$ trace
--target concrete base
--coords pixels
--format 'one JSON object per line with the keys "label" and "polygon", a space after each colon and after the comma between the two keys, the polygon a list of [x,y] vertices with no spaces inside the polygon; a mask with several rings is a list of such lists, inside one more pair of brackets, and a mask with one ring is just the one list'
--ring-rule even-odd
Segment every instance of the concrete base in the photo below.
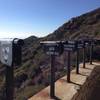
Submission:
{"label": "concrete base", "polygon": [[83,66],[81,63],[80,66],[79,73],[81,74],[76,74],[76,69],[72,70],[71,73],[71,83],[67,83],[67,76],[62,77],[61,79],[57,80],[55,85],[56,87],[56,91],[55,89],[56,93],[54,94],[56,94],[55,99],[50,99],[49,92],[50,94],[50,86],[49,86],[38,93],[32,97],[27,100],[71,100],[73,96],[80,88],[84,83],[86,79],[90,74],[93,69],[96,65],[100,65],[100,63],[93,63],[93,65],[90,65],[88,62],[86,65],[86,68],[83,68]]}

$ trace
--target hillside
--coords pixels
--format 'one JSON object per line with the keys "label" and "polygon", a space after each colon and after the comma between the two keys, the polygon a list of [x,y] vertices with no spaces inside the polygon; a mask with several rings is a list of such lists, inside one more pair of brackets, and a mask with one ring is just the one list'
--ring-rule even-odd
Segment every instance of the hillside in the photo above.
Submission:
{"label": "hillside", "polygon": [[28,46],[29,45],[34,41],[38,39],[38,37],[32,36],[29,37],[24,40],[24,46]]}
{"label": "hillside", "polygon": [[[65,23],[52,33],[49,35],[43,38],[29,38],[25,40],[25,44],[23,48],[23,61],[22,65],[16,68],[15,71],[15,91],[16,97],[15,95],[16,100],[23,100],[26,98],[31,96],[39,91],[43,88],[49,85],[50,79],[49,81],[50,73],[50,62],[49,64],[50,58],[44,54],[42,50],[40,45],[40,41],[47,40],[61,40],[76,39],[86,37],[88,38],[89,37],[99,38],[100,40],[100,8],[99,8],[95,10],[82,15],[77,17],[73,18],[67,22]],[[62,55],[61,57],[57,57],[56,64],[56,79],[60,78],[61,77],[65,74],[64,65],[65,67],[65,60],[66,62],[65,56]],[[4,84],[4,79],[5,81],[4,74],[4,70],[2,70],[0,69],[1,74],[0,79],[1,83],[0,86],[2,86],[1,90],[1,92],[3,87],[2,84]],[[75,59],[73,56],[72,61],[72,65],[75,66]],[[2,94],[2,93],[0,94],[1,96]],[[73,55],[75,55],[74,53]],[[2,68],[1,66],[0,68]]]}
{"label": "hillside", "polygon": [[82,15],[77,17],[73,18],[66,23],[65,23],[55,31],[54,32],[54,33],[49,35],[48,38],[49,39],[55,39],[53,40],[58,39],[66,39],[64,40],[69,39],[77,39],[83,36],[87,36],[91,37],[100,38],[100,27],[99,29],[100,25],[100,8],[97,9],[93,11]]}
{"label": "hillside", "polygon": [[100,91],[100,84],[99,86],[100,82],[100,66],[96,67],[95,67],[91,74],[87,79],[83,86],[81,88],[79,92],[75,94],[73,98],[71,99],[74,100],[100,100],[100,93],[99,95]]}

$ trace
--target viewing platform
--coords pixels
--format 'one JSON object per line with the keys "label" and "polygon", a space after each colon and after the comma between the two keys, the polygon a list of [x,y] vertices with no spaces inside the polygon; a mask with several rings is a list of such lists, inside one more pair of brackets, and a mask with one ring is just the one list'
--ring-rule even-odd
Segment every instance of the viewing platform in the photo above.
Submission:
{"label": "viewing platform", "polygon": [[77,92],[84,83],[86,80],[86,79],[90,74],[94,68],[96,66],[100,65],[100,63],[94,62],[93,63],[91,66],[89,63],[86,63],[86,68],[83,68],[83,64],[80,64],[79,73],[80,74],[76,74],[76,69],[73,69],[71,72],[71,81],[69,84],[67,81],[67,76],[65,76],[61,78],[55,82],[55,99],[51,99],[50,96],[50,86],[49,86],[46,88],[42,90],[38,93],[27,100],[71,100],[72,98]]}

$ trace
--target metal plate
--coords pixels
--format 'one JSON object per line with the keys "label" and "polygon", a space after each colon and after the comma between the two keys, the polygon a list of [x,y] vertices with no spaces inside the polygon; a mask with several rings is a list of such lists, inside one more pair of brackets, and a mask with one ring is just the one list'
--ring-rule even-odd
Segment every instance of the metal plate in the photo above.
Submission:
{"label": "metal plate", "polygon": [[0,44],[0,59],[3,64],[10,66],[12,65],[12,41],[1,41]]}
{"label": "metal plate", "polygon": [[67,42],[63,43],[64,47],[64,50],[67,51],[76,51],[77,49],[77,43],[74,41],[65,41]]}
{"label": "metal plate", "polygon": [[95,40],[95,45],[100,45],[100,40]]}
{"label": "metal plate", "polygon": [[48,55],[53,55],[58,56],[62,54],[63,52],[63,46],[59,41],[59,43],[55,41],[44,41],[46,42],[42,42],[44,52]]}
{"label": "metal plate", "polygon": [[84,44],[78,44],[78,49],[84,48]]}

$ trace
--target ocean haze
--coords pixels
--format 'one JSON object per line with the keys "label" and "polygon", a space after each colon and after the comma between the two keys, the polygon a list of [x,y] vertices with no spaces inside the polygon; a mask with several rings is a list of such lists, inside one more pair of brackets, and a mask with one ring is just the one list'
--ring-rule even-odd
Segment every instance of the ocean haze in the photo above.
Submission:
{"label": "ocean haze", "polygon": [[38,36],[36,34],[28,33],[0,33],[0,39],[5,38],[18,38],[23,39],[27,38],[31,36],[36,36],[34,35]]}

